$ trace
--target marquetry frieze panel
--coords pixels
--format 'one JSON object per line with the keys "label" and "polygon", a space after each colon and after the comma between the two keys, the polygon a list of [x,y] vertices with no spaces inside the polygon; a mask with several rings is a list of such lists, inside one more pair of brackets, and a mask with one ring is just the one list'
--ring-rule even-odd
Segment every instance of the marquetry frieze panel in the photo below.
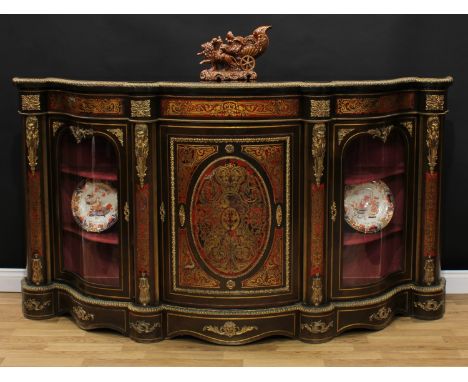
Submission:
{"label": "marquetry frieze panel", "polygon": [[416,94],[413,92],[405,92],[401,93],[387,94],[378,96],[354,97],[343,97],[337,98],[336,111],[336,115],[362,115],[385,114],[411,110],[415,109],[416,103]]}
{"label": "marquetry frieze panel", "polygon": [[223,100],[172,98],[166,98],[161,100],[161,116],[166,117],[208,118],[270,118],[299,117],[300,104],[299,99],[295,98],[277,99],[254,99],[232,100]]}
{"label": "marquetry frieze panel", "polygon": [[65,93],[53,92],[48,94],[48,108],[50,111],[66,113],[76,115],[92,115],[115,116],[120,116],[124,115],[124,102],[123,98],[115,97],[98,97],[88,96],[70,93]]}

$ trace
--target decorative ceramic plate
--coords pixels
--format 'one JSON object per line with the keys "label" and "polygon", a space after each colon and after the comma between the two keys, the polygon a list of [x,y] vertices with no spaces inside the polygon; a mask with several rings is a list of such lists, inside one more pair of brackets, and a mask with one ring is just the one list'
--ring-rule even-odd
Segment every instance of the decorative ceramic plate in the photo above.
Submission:
{"label": "decorative ceramic plate", "polygon": [[118,204],[117,191],[107,183],[89,179],[82,181],[72,195],[71,203],[72,213],[78,225],[85,231],[99,233],[108,229],[118,221]]}
{"label": "decorative ceramic plate", "polygon": [[345,220],[351,227],[360,232],[365,233],[375,233],[380,231],[387,226],[393,217],[394,209],[394,201],[392,193],[387,184],[379,180],[353,185],[347,185],[345,188],[344,207],[345,211]]}

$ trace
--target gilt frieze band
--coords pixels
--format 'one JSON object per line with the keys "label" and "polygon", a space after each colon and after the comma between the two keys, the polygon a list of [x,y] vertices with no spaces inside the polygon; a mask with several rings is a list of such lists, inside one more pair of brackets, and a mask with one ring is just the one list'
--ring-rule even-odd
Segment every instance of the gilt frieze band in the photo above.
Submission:
{"label": "gilt frieze band", "polygon": [[300,104],[299,99],[295,98],[277,99],[256,99],[234,100],[185,99],[183,98],[169,98],[161,100],[161,116],[166,117],[208,118],[264,118],[299,117]]}

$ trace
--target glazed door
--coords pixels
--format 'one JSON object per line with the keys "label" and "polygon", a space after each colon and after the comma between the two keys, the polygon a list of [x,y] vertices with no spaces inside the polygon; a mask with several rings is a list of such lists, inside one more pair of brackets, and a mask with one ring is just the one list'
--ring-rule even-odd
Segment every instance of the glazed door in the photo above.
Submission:
{"label": "glazed door", "polygon": [[128,210],[127,171],[124,145],[126,144],[127,126],[123,124],[115,125],[92,123],[85,123],[69,120],[51,120],[49,124],[53,151],[51,155],[53,185],[57,199],[52,201],[54,207],[55,231],[55,257],[55,279],[67,281],[83,291],[98,296],[111,296],[117,298],[128,298],[130,294],[129,278],[128,233]]}
{"label": "glazed door", "polygon": [[167,302],[198,306],[223,307],[276,305],[298,301],[300,280],[298,263],[299,245],[298,213],[297,206],[301,181],[298,175],[301,156],[298,147],[300,128],[295,125],[278,127],[254,126],[247,128],[232,128],[161,126],[160,135],[161,171],[164,181],[160,188],[160,214],[163,239],[160,252],[164,266],[161,275],[165,293],[164,298]]}
{"label": "glazed door", "polygon": [[332,280],[331,287],[331,297],[335,299],[354,297],[368,297],[391,286],[411,280],[415,269],[414,227],[417,196],[415,148],[416,120],[412,118],[398,121],[389,121],[361,124],[334,124],[333,129],[333,144],[335,155],[332,162],[334,168],[330,173],[330,181],[333,186],[330,198],[330,221],[332,232],[330,245],[332,258],[329,268]]}

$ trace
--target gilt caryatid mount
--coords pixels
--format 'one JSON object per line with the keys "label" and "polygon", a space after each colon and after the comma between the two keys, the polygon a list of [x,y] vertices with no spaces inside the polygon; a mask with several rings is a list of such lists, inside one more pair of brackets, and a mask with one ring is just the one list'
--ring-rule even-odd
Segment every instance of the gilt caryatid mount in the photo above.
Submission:
{"label": "gilt caryatid mount", "polygon": [[197,54],[206,57],[199,64],[210,64],[211,68],[201,71],[200,75],[200,79],[206,81],[248,81],[257,79],[257,74],[254,70],[256,63],[256,58],[265,52],[269,44],[269,39],[266,33],[272,26],[260,26],[253,31],[252,34],[245,37],[240,36],[236,36],[230,31],[227,33],[224,42],[220,36],[212,38],[211,40],[202,44],[202,51]]}

